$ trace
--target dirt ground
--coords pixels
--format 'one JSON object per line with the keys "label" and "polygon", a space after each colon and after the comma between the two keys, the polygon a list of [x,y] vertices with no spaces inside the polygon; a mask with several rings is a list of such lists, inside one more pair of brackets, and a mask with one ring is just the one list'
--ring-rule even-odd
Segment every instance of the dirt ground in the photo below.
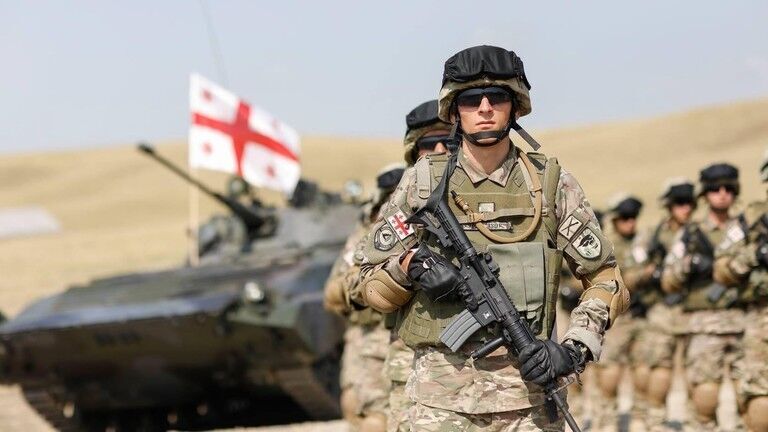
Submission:
{"label": "dirt ground", "polygon": [[[32,300],[61,291],[67,286],[118,273],[171,267],[183,261],[187,240],[185,232],[188,222],[188,187],[160,166],[142,156],[129,144],[114,147],[62,152],[38,153],[0,156],[0,208],[34,205],[46,208],[62,223],[61,233],[0,240],[0,310],[12,317]],[[654,118],[548,131],[531,131],[542,143],[544,153],[557,156],[563,167],[577,175],[594,207],[603,207],[611,194],[620,190],[631,191],[646,202],[640,225],[651,226],[662,214],[655,201],[665,177],[684,175],[696,180],[699,168],[714,161],[728,161],[742,168],[743,203],[764,196],[765,188],[759,181],[757,171],[768,140],[768,98]],[[308,137],[303,140],[301,157],[304,175],[330,188],[339,188],[349,178],[361,179],[369,187],[378,168],[403,157],[399,139],[364,139],[320,137]],[[14,387],[0,387],[0,430],[32,432],[48,430],[21,400]],[[181,142],[159,144],[159,151],[180,162],[185,160],[185,144]],[[201,178],[212,187],[222,189],[226,176],[214,173],[202,173]],[[200,205],[203,216],[222,210],[211,200],[204,197]],[[264,430],[322,430],[313,425],[295,429],[290,427]],[[341,423],[330,423],[327,430],[343,430]],[[278,201],[274,194],[266,197],[270,201]]]}

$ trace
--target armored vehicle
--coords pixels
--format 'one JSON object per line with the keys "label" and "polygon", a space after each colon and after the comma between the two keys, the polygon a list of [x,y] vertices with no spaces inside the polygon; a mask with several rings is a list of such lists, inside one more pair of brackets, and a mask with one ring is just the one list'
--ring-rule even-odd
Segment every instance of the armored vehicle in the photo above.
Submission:
{"label": "armored vehicle", "polygon": [[99,279],[36,302],[0,326],[0,382],[19,384],[28,403],[55,428],[66,431],[150,431],[172,429],[193,430],[338,418],[338,363],[342,344],[343,322],[322,310],[322,286],[358,214],[354,206],[343,204],[337,195],[322,192],[310,182],[303,182],[286,207],[269,208],[257,203],[249,207],[230,197],[210,191],[156,153],[150,146],[141,149],[230,208],[229,222],[238,227],[242,244],[236,247],[211,246],[228,240],[210,235],[202,246],[200,265]]}

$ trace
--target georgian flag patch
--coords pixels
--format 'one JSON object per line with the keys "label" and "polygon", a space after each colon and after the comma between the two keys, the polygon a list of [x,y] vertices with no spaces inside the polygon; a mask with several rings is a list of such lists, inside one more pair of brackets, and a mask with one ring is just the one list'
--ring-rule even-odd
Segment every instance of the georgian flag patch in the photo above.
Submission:
{"label": "georgian flag patch", "polygon": [[386,219],[388,223],[392,228],[396,234],[399,239],[402,240],[411,235],[415,232],[414,228],[409,224],[405,222],[407,218],[402,211],[397,211],[396,213]]}

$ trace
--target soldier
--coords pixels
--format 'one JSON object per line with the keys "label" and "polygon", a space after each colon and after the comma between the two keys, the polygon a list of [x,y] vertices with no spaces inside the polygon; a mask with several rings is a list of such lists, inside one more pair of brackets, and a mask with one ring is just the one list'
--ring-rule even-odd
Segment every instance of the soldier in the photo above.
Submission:
{"label": "soldier", "polygon": [[[736,386],[740,408],[747,428],[753,432],[768,432],[768,426],[768,199],[750,203],[740,220],[743,236],[737,235],[732,242],[726,241],[718,252],[714,272],[715,280],[727,286],[740,286],[739,303],[747,309],[743,341],[744,356]],[[768,152],[761,168],[761,175],[763,182],[768,181]]]}
{"label": "soldier", "polygon": [[[412,110],[406,117],[406,132],[404,140],[405,151],[404,158],[407,164],[411,166],[421,157],[428,154],[444,153],[446,150],[455,151],[454,140],[449,139],[451,125],[440,120],[438,116],[438,100],[431,100],[420,105]],[[405,395],[405,385],[412,368],[414,352],[393,332],[385,364],[385,375],[391,383],[391,387],[389,399],[388,432],[400,432],[409,430],[408,419],[408,412],[412,404],[411,400]],[[395,314],[388,314],[387,324],[394,326],[397,318]]]}
{"label": "soldier", "polygon": [[702,219],[689,224],[679,233],[667,255],[662,276],[662,289],[667,293],[684,293],[683,306],[686,334],[689,338],[685,356],[686,374],[694,410],[689,419],[697,430],[713,429],[717,426],[715,416],[724,366],[732,367],[734,359],[740,356],[744,314],[736,302],[737,288],[728,289],[712,280],[715,247],[740,231],[729,229],[735,225],[729,210],[739,193],[738,170],[725,162],[708,166],[700,172],[701,193],[708,205],[708,211]]}
{"label": "soldier", "polygon": [[679,332],[678,325],[682,312],[680,295],[663,296],[660,283],[664,259],[680,229],[688,222],[696,206],[696,201],[693,183],[683,178],[673,178],[666,181],[660,200],[667,213],[663,220],[650,231],[650,235],[639,236],[633,247],[631,256],[633,261],[632,268],[638,270],[637,287],[632,290],[632,301],[637,311],[646,317],[646,324],[640,328],[631,352],[635,388],[633,418],[644,422],[646,431],[663,429],[666,416],[666,399],[672,383],[674,352]]}
{"label": "soldier", "polygon": [[383,327],[381,314],[369,308],[358,307],[348,299],[348,290],[356,284],[359,271],[353,260],[356,245],[375,219],[381,207],[388,199],[403,175],[404,168],[403,164],[393,164],[384,168],[377,177],[377,189],[370,201],[364,205],[360,223],[347,240],[344,249],[334,265],[324,290],[324,305],[328,310],[347,317],[349,325],[345,333],[345,347],[342,359],[341,384],[342,391],[341,402],[343,415],[353,428],[358,429],[362,432],[383,432],[386,428],[388,405],[389,383],[382,375],[389,338],[389,331]]}
{"label": "soldier", "polygon": [[[407,172],[382,217],[371,229],[362,251],[361,284],[366,304],[383,312],[402,311],[395,329],[404,343],[415,350],[414,369],[407,380],[406,393],[414,403],[409,416],[411,431],[495,430],[564,430],[563,420],[548,406],[541,384],[582,370],[587,362],[599,359],[604,331],[625,308],[629,298],[616,266],[611,243],[603,235],[578,182],[558,165],[557,160],[538,153],[527,153],[510,143],[509,132],[519,117],[531,112],[528,84],[521,61],[513,52],[487,45],[464,49],[446,61],[439,101],[439,118],[454,123],[454,131],[461,134],[462,144],[456,155],[424,156]],[[482,359],[471,360],[468,353],[499,335],[495,326],[480,329],[456,352],[452,352],[438,339],[441,332],[466,306],[453,292],[458,282],[458,272],[450,260],[456,253],[439,245],[434,236],[404,222],[410,214],[423,206],[447,168],[455,166],[448,183],[452,194],[461,205],[444,196],[475,248],[491,253],[500,266],[499,278],[522,315],[527,318],[538,339],[515,356],[503,346]],[[554,312],[561,261],[564,253],[574,273],[587,287],[574,313],[562,344],[555,341]],[[391,244],[374,241],[385,233],[395,236]]]}
{"label": "soldier", "polygon": [[[637,332],[638,323],[634,313],[624,315],[618,318],[611,330],[607,333],[600,362],[596,364],[596,371],[597,383],[600,390],[600,396],[596,402],[596,407],[594,411],[594,427],[598,430],[616,430],[618,423],[618,415],[617,393],[620,380],[625,368],[629,363],[629,352]],[[632,244],[637,232],[637,219],[642,207],[642,202],[638,199],[625,193],[620,193],[613,198],[609,206],[608,216],[610,220],[610,226],[606,234],[614,246],[614,254],[624,277],[627,287],[631,291],[634,287],[634,281],[630,272]]]}

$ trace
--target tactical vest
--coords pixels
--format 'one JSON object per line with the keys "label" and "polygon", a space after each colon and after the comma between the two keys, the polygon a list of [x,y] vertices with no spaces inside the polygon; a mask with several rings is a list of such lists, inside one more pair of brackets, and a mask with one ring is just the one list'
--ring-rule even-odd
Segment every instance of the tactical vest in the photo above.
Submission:
{"label": "tactical vest", "polygon": [[[740,305],[745,306],[753,305],[757,303],[764,304],[768,302],[768,269],[761,265],[759,265],[751,271],[745,287],[740,291],[739,300]],[[759,219],[768,212],[768,201],[752,202],[746,210],[743,218],[740,218],[742,228],[747,235],[746,239],[748,243],[759,243],[768,237],[768,225]]]}
{"label": "tactical vest", "polygon": [[[497,243],[487,238],[471,224],[470,220],[452,199],[445,198],[477,252],[490,252],[501,269],[499,277],[514,304],[539,338],[549,339],[554,329],[555,311],[563,254],[556,248],[557,222],[554,208],[561,169],[556,159],[537,153],[527,153],[536,171],[530,174],[519,160],[514,166],[506,185],[502,187],[486,178],[475,186],[462,168],[457,168],[450,179],[447,190],[457,192],[474,211],[483,213],[486,225],[497,235],[509,238],[526,230],[535,216],[530,176],[537,176],[542,185],[544,201],[542,218],[531,234],[523,241],[515,243]],[[433,302],[419,290],[414,297],[400,312],[396,326],[399,335],[408,346],[426,345],[435,346],[440,344],[439,337],[443,330],[466,306],[459,298],[448,298]],[[416,180],[419,200],[425,201],[442,178],[448,159],[445,154],[427,157],[429,164],[417,165]],[[452,250],[443,249],[430,234],[421,239],[432,249],[457,263],[456,257]],[[496,337],[497,329],[490,326],[476,332],[469,340],[484,342]]]}
{"label": "tactical vest", "polygon": [[[657,266],[659,273],[663,267],[665,258],[675,239],[676,230],[670,229],[668,220],[664,220],[657,225],[648,244],[648,262]],[[668,296],[662,291],[660,283],[660,275],[632,295],[639,297],[638,301],[648,308],[664,299]],[[680,300],[670,296],[666,301],[669,304],[674,304]]]}
{"label": "tactical vest", "polygon": [[[714,282],[711,273],[707,275],[690,275],[688,291],[683,302],[685,311],[716,310],[727,309],[735,303],[738,294],[736,288],[728,289]],[[706,231],[700,229],[696,223],[685,227],[686,231],[683,236],[683,240],[686,245],[686,251],[688,255],[699,254],[707,255],[711,252],[705,249],[700,241],[695,240],[693,236],[699,235],[694,232],[700,230],[712,251],[725,239],[726,230]]]}

